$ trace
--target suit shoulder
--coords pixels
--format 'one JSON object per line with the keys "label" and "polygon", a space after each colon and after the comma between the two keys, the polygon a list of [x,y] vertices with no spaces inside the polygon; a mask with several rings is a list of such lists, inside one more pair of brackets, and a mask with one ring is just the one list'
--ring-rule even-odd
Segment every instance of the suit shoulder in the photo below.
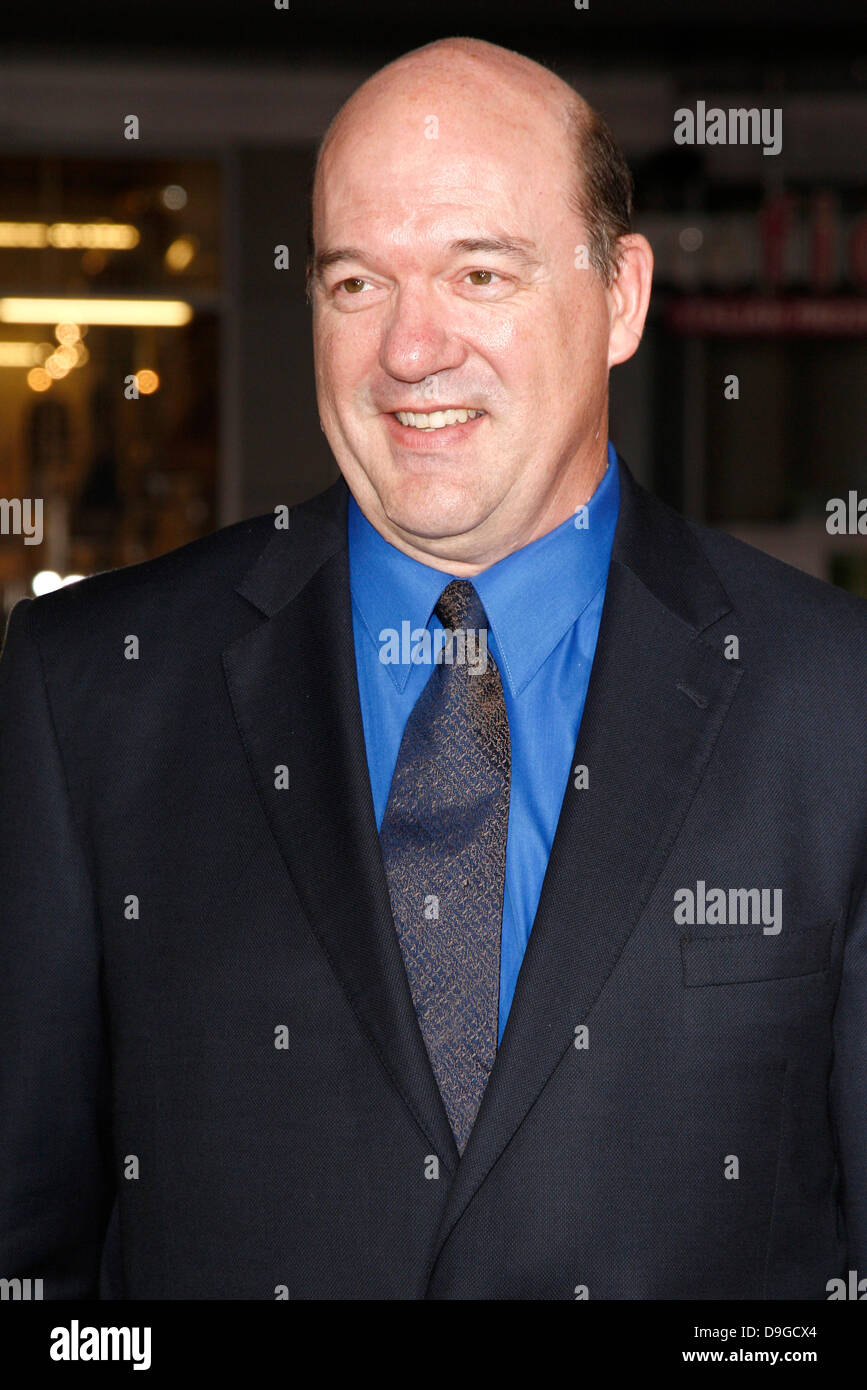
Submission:
{"label": "suit shoulder", "polygon": [[218,640],[237,623],[233,615],[249,613],[249,605],[236,588],[277,536],[282,539],[281,554],[285,563],[327,529],[340,514],[342,486],[340,480],[322,492],[290,509],[287,515],[269,512],[226,526],[155,558],[99,573],[29,602],[30,627],[42,641],[51,642],[55,652],[89,645],[105,636],[116,641],[119,624],[137,623],[126,631],[158,631],[161,644],[190,640],[210,643]]}
{"label": "suit shoulder", "polygon": [[[193,640],[197,633],[219,639],[224,620],[231,622],[231,612],[249,612],[247,602],[234,590],[275,536],[275,514],[270,512],[226,526],[155,558],[98,573],[39,597],[26,600],[28,625],[41,646],[58,654],[68,650],[81,651],[105,638],[116,641],[119,624],[126,632],[159,631],[163,643],[175,633]],[[294,516],[309,512],[310,502],[293,509],[288,528],[281,532],[290,551],[300,530]]]}
{"label": "suit shoulder", "polygon": [[807,573],[723,531],[696,522],[687,522],[688,526],[730,597],[735,609],[740,613],[754,615],[756,619],[791,624],[821,622],[830,633],[838,630],[840,635],[867,641],[867,600]]}
{"label": "suit shoulder", "polygon": [[103,615],[125,612],[140,599],[152,604],[192,603],[197,595],[214,599],[223,591],[228,592],[237,582],[273,533],[274,514],[266,514],[229,525],[152,559],[100,572],[31,601],[30,616],[36,631],[47,636],[57,627],[66,628],[69,624],[98,622]]}

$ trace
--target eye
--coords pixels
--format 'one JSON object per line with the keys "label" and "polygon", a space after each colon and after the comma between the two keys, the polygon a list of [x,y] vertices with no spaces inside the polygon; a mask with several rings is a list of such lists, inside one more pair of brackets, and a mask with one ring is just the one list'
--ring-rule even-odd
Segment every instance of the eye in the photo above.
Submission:
{"label": "eye", "polygon": [[342,289],[349,294],[359,294],[367,282],[360,277],[350,277],[338,283],[335,288],[339,290]]}
{"label": "eye", "polygon": [[477,277],[488,277],[474,280],[471,282],[478,287],[485,287],[491,285],[496,274],[490,270],[479,270],[469,271],[466,278]]}

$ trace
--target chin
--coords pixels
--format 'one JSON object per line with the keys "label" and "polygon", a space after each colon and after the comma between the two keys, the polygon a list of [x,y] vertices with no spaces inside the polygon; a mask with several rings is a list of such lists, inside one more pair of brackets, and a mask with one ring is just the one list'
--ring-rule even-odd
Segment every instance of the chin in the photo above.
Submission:
{"label": "chin", "polygon": [[460,534],[472,529],[484,520],[485,509],[480,507],[478,498],[464,486],[448,485],[441,479],[416,479],[410,487],[402,486],[394,487],[383,501],[383,509],[390,522],[407,534],[431,539],[444,538]]}
{"label": "chin", "polygon": [[465,518],[456,519],[452,513],[442,514],[438,509],[430,508],[422,510],[400,508],[389,514],[389,521],[409,538],[414,537],[427,540],[435,540],[447,538],[469,528]]}

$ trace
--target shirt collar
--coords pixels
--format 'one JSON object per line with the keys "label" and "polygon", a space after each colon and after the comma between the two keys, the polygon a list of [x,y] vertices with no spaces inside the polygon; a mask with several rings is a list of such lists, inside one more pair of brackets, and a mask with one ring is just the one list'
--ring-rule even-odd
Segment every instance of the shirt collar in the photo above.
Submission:
{"label": "shirt collar", "polygon": [[[586,506],[548,533],[474,576],[472,580],[488,618],[492,648],[502,676],[514,696],[519,695],[605,582],[619,506],[619,485],[616,452],[609,440],[607,471]],[[348,537],[351,595],[357,614],[377,652],[381,651],[385,628],[400,633],[407,620],[411,630],[426,627],[439,596],[454,576],[420,563],[392,545],[366,519],[350,493],[348,508]],[[403,691],[412,666],[408,661],[385,664],[398,689]]]}

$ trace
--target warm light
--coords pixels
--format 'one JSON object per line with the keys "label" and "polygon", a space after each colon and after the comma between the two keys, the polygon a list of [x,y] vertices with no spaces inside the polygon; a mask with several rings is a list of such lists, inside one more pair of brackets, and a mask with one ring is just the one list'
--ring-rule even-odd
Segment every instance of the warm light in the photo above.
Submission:
{"label": "warm light", "polygon": [[33,324],[54,323],[59,321],[84,320],[89,324],[132,326],[181,326],[189,322],[193,315],[192,307],[184,301],[172,300],[129,300],[102,298],[68,299],[46,298],[1,298],[0,303],[0,322]]}
{"label": "warm light", "polygon": [[[90,356],[82,341],[56,346],[48,342],[39,343],[29,342],[0,341],[0,367],[19,367],[44,366],[49,377],[58,380],[74,368],[83,366]],[[45,389],[44,381],[42,386],[33,389]]]}
{"label": "warm light", "polygon": [[182,236],[173,241],[166,250],[164,257],[167,268],[174,273],[180,273],[188,267],[196,255],[198,244],[196,239],[188,236]]}
{"label": "warm light", "polygon": [[50,570],[43,570],[34,575],[30,585],[35,596],[40,596],[53,591],[61,586],[62,582],[61,576],[57,572]]}
{"label": "warm light", "polygon": [[61,581],[61,587],[64,587],[82,580],[85,576],[81,574],[77,574],[73,573],[65,576]]}
{"label": "warm light", "polygon": [[68,370],[78,365],[78,355],[74,347],[66,345],[61,345],[53,355],[54,359]]}
{"label": "warm light", "polygon": [[140,234],[134,226],[127,224],[99,223],[86,224],[66,223],[53,223],[48,228],[48,241],[50,245],[62,249],[83,249],[126,250],[134,248],[140,242]]}
{"label": "warm light", "polygon": [[57,354],[53,354],[44,362],[44,369],[49,376],[56,381],[64,378],[68,373],[71,368],[58,359]]}
{"label": "warm light", "polygon": [[0,367],[29,367],[40,364],[39,345],[33,342],[15,341],[0,341]]}
{"label": "warm light", "polygon": [[55,329],[55,336],[59,342],[68,345],[76,343],[82,337],[80,327],[74,323],[59,323]]}
{"label": "warm light", "polygon": [[153,394],[159,388],[159,378],[157,373],[150,369],[142,369],[136,375],[136,380],[139,392],[145,395]]}
{"label": "warm light", "polygon": [[40,392],[48,390],[52,383],[52,379],[48,373],[41,367],[34,367],[29,371],[26,379],[28,385],[32,390]]}
{"label": "warm light", "polygon": [[94,249],[127,250],[136,246],[140,240],[140,232],[132,225],[107,222],[87,223],[58,222],[49,224],[41,222],[24,223],[2,222],[0,226],[0,247],[13,248],[37,248],[52,247],[60,249]]}
{"label": "warm light", "polygon": [[47,243],[47,224],[40,222],[28,223],[0,222],[0,247],[7,248],[25,248],[44,247]]}

